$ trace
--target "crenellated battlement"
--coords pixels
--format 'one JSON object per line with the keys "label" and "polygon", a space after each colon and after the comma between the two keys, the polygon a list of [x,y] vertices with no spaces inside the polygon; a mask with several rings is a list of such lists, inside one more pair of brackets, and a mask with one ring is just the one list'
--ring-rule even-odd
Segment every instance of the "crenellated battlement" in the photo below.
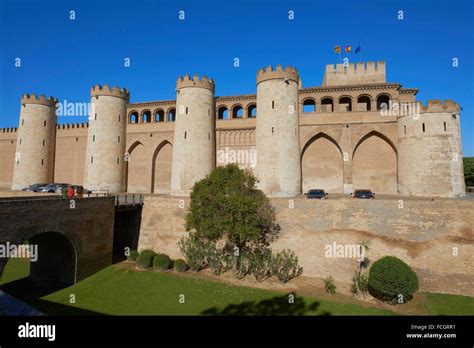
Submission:
{"label": "crenellated battlement", "polygon": [[439,99],[436,99],[432,100],[428,100],[426,105],[423,105],[420,101],[421,107],[421,112],[426,113],[433,113],[444,112],[459,113],[460,111],[460,106],[455,101],[451,100],[444,100],[444,102]]}
{"label": "crenellated battlement", "polygon": [[89,127],[89,123],[87,122],[85,123],[81,123],[63,124],[59,124],[56,126],[58,130],[59,129],[63,130],[66,129],[74,129],[83,128],[87,128]]}
{"label": "crenellated battlement", "polygon": [[198,87],[208,89],[214,92],[215,88],[215,84],[213,80],[214,79],[210,79],[206,76],[204,76],[200,80],[198,75],[194,75],[192,79],[189,75],[185,75],[184,77],[179,77],[176,83],[176,87],[178,90],[182,88],[193,87]]}
{"label": "crenellated battlement", "polygon": [[52,97],[46,98],[46,96],[41,94],[38,98],[36,94],[23,94],[21,98],[21,104],[36,104],[43,105],[51,107],[55,107],[55,106],[58,101],[58,99]]}
{"label": "crenellated battlement", "polygon": [[263,81],[271,79],[285,79],[292,80],[299,84],[299,77],[297,69],[293,67],[287,66],[284,70],[280,64],[278,64],[274,70],[270,65],[265,68],[260,69],[257,74],[257,84]]}
{"label": "crenellated battlement", "polygon": [[18,129],[17,127],[9,127],[7,128],[0,128],[0,133],[15,133],[19,130]]}
{"label": "crenellated battlement", "polygon": [[91,88],[91,97],[104,96],[113,96],[125,99],[128,103],[130,99],[130,92],[126,89],[124,88],[120,89],[119,87],[115,86],[111,89],[107,83],[103,86],[102,86],[98,84]]}
{"label": "crenellated battlement", "polygon": [[323,80],[322,86],[331,86],[352,85],[363,84],[386,83],[386,66],[384,61],[378,62],[366,62],[350,63],[346,65],[342,64],[327,64]]}

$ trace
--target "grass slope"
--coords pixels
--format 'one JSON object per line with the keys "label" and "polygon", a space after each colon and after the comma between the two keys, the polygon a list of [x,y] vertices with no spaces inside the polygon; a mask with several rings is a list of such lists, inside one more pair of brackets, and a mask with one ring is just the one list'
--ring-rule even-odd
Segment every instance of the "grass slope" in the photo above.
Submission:
{"label": "grass slope", "polygon": [[0,285],[24,278],[28,276],[30,271],[30,263],[28,259],[13,258],[8,261],[3,273],[0,279]]}
{"label": "grass slope", "polygon": [[[172,273],[140,272],[126,270],[115,266],[111,266],[73,286],[43,297],[42,300],[76,307],[89,311],[112,315],[188,315],[211,314],[253,314],[292,315],[389,315],[393,312],[351,304],[337,303],[331,301],[297,297],[293,305],[288,304],[288,295],[283,293],[253,288],[227,285],[219,282],[183,277]],[[47,302],[43,302],[41,309],[50,314],[66,314],[62,311],[54,312],[55,305],[48,308]],[[75,295],[76,304],[68,304],[71,293]],[[184,295],[185,303],[180,303],[180,295]]]}

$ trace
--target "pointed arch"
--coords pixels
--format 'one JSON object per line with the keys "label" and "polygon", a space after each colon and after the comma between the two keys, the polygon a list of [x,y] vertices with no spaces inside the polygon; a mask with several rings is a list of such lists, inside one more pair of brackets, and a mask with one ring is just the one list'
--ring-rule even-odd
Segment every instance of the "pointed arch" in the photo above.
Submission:
{"label": "pointed arch", "polygon": [[[151,184],[151,193],[169,193],[171,185],[171,175],[172,153],[172,144],[169,140],[164,140],[156,147],[152,157]],[[157,166],[158,161],[159,165]]]}
{"label": "pointed arch", "polygon": [[352,153],[352,179],[353,189],[369,189],[375,192],[391,194],[397,193],[398,183],[398,155],[396,147],[392,141],[385,135],[377,131],[373,130],[360,138],[356,144]]}
{"label": "pointed arch", "polygon": [[308,140],[302,149],[301,158],[302,188],[303,192],[307,192],[310,189],[323,189],[329,192],[343,192],[344,168],[343,157],[343,153],[339,145],[335,139],[323,132],[319,132]]}
{"label": "pointed arch", "polygon": [[126,192],[146,192],[146,187],[139,186],[142,184],[142,180],[140,180],[140,176],[143,171],[144,166],[146,166],[145,157],[145,147],[142,142],[137,140],[130,145],[126,153],[125,178],[125,182]]}

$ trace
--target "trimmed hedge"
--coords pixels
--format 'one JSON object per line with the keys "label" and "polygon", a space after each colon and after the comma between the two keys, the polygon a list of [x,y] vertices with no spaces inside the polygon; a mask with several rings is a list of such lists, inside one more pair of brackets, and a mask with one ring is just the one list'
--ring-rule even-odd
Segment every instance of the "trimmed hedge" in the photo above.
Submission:
{"label": "trimmed hedge", "polygon": [[188,266],[184,260],[180,259],[174,261],[174,270],[176,270],[178,272],[183,272],[187,270],[188,268]]}
{"label": "trimmed hedge", "polygon": [[136,261],[137,257],[139,256],[139,252],[136,250],[131,250],[129,256],[127,258],[128,261]]}
{"label": "trimmed hedge", "polygon": [[163,254],[158,254],[154,256],[153,261],[153,268],[157,270],[161,271],[169,269],[171,264],[171,260],[167,255]]}
{"label": "trimmed hedge", "polygon": [[137,268],[142,269],[146,269],[151,267],[152,265],[153,259],[156,254],[154,251],[150,250],[143,250],[139,255],[136,260],[136,264]]}
{"label": "trimmed hedge", "polygon": [[369,273],[368,288],[370,294],[376,298],[385,301],[389,301],[393,303],[403,303],[411,299],[413,295],[418,289],[418,278],[415,272],[405,263],[401,260],[393,256],[385,256],[374,263],[370,269]]}

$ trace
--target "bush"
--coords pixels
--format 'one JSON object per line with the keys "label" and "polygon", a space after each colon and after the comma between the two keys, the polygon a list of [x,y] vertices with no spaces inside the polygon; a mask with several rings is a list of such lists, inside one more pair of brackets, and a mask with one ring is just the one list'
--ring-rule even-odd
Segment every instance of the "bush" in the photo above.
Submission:
{"label": "bush", "polygon": [[153,259],[156,254],[154,251],[150,250],[143,250],[139,255],[136,260],[136,262],[137,268],[142,269],[146,269],[151,267],[152,265]]}
{"label": "bush", "polygon": [[351,289],[352,294],[357,294],[357,289],[355,284],[357,279],[358,283],[359,289],[362,295],[366,295],[368,292],[368,276],[366,273],[362,273],[359,275],[356,274],[353,278],[353,283]]}
{"label": "bush", "polygon": [[219,275],[224,272],[227,268],[228,262],[227,263],[228,258],[226,253],[218,248],[212,243],[208,243],[205,249],[205,259],[207,264],[213,273],[215,275]]}
{"label": "bush", "polygon": [[153,261],[153,268],[157,270],[161,271],[169,269],[171,264],[171,260],[167,255],[163,254],[158,254],[154,256]]}
{"label": "bush", "polygon": [[174,270],[176,270],[178,272],[183,272],[187,270],[188,268],[188,266],[184,260],[180,259],[174,261]]}
{"label": "bush", "polygon": [[273,275],[272,266],[272,256],[271,251],[267,249],[262,251],[254,251],[251,258],[251,271],[257,281],[262,281],[272,276]]}
{"label": "bush", "polygon": [[192,271],[198,271],[205,267],[206,263],[206,250],[208,247],[206,243],[198,239],[194,233],[190,233],[188,237],[183,237],[178,243],[181,252],[185,258],[187,264]]}
{"label": "bush", "polygon": [[401,260],[393,256],[385,256],[374,263],[370,269],[369,273],[368,286],[369,293],[376,298],[384,301],[404,303],[412,298],[414,293],[418,290],[418,279],[416,273],[405,263]]}
{"label": "bush", "polygon": [[139,252],[135,250],[131,250],[128,257],[127,258],[128,261],[136,261],[137,257],[139,256]]}
{"label": "bush", "polygon": [[276,276],[281,283],[285,283],[295,277],[301,275],[303,268],[298,265],[298,258],[293,251],[287,250],[283,250],[283,251],[272,256],[271,261],[271,270],[272,274]]}
{"label": "bush", "polygon": [[325,288],[327,292],[331,294],[335,294],[337,289],[336,285],[334,284],[334,280],[331,275],[330,277],[325,278],[323,279]]}

